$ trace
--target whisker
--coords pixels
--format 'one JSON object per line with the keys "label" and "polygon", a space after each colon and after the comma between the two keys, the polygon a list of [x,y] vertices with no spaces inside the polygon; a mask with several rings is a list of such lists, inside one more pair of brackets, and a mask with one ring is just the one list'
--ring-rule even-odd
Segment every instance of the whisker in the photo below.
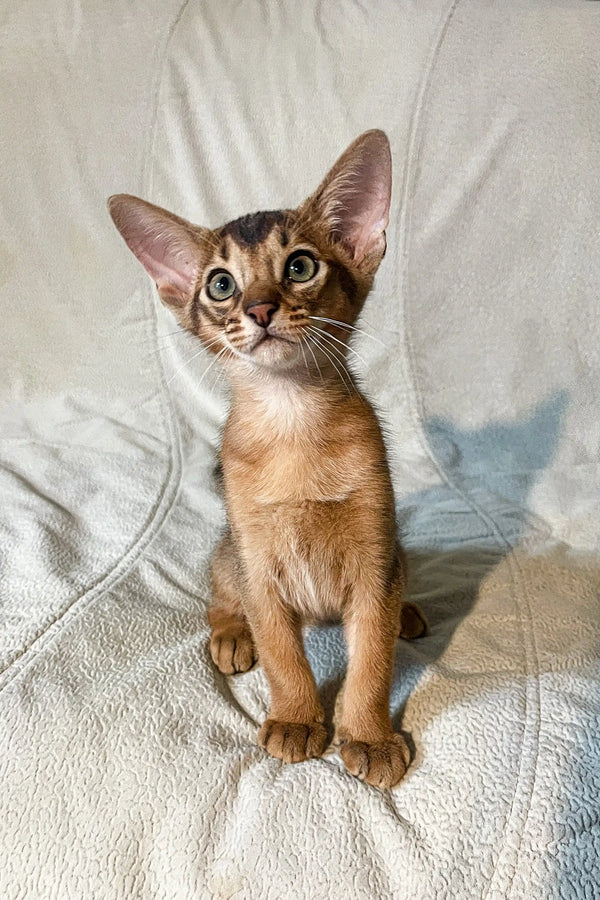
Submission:
{"label": "whisker", "polygon": [[187,335],[193,337],[194,335],[186,329],[179,329],[175,331],[162,334],[150,335],[142,339],[139,343],[142,344],[154,344],[156,340],[162,340],[168,337],[176,335]]}
{"label": "whisker", "polygon": [[[335,357],[332,350],[326,347],[313,337],[312,338],[316,345],[331,363],[338,374],[347,391],[350,397],[352,393],[351,389],[352,383],[347,369],[340,360]],[[347,377],[343,376],[345,371]]]}
{"label": "whisker", "polygon": [[322,336],[327,338],[330,341],[334,341],[339,344],[347,350],[354,354],[367,369],[368,365],[364,359],[354,348],[349,345],[338,339],[334,336],[327,332],[322,329],[316,328],[316,330],[314,326],[309,326],[309,329],[319,331]]}
{"label": "whisker", "polygon": [[341,364],[344,370],[350,375],[350,371],[348,368],[346,359],[340,350],[334,344],[326,344],[322,342],[323,335],[321,332],[321,336],[319,339],[313,332],[313,340],[315,340],[318,346],[323,350],[327,349],[330,355],[331,353],[334,359]]}
{"label": "whisker", "polygon": [[167,381],[166,383],[167,387],[179,373],[190,363],[195,359],[202,354],[204,348],[202,348],[198,351],[191,357],[183,363]]}
{"label": "whisker", "polygon": [[[313,337],[317,337],[318,342],[323,348],[326,347],[333,354],[335,359],[341,364],[346,372],[350,375],[351,371],[348,367],[346,357],[342,350],[332,343],[322,344],[322,340],[333,337],[328,332],[309,326],[309,329]],[[347,350],[352,349],[342,342],[338,342]]]}
{"label": "whisker", "polygon": [[306,339],[307,342],[306,345],[313,358],[319,374],[321,382],[325,381],[317,359],[312,348],[308,342],[308,335],[305,335],[302,340]]}
{"label": "whisker", "polygon": [[[307,335],[307,339],[313,342],[329,360],[337,372],[350,397],[352,393],[333,356],[331,351],[330,351],[313,335]],[[350,380],[350,384],[353,385],[351,378],[345,366],[341,363],[343,368],[346,372]]]}
{"label": "whisker", "polygon": [[230,349],[226,346],[216,355],[212,362],[205,371],[196,386],[198,389],[208,374],[222,355]]}
{"label": "whisker", "polygon": [[299,342],[304,360],[307,373],[307,375],[310,379],[310,372],[306,355],[304,348],[304,343],[301,335]]}
{"label": "whisker", "polygon": [[[207,345],[202,345],[199,350],[183,363],[167,381],[166,383],[167,387],[179,373],[191,362],[203,353],[203,351],[217,343],[219,339],[219,337]],[[210,369],[214,363],[215,359],[213,361],[206,371]],[[216,357],[217,358],[221,355],[221,351]]]}
{"label": "whisker", "polygon": [[189,330],[185,329],[181,329],[181,328],[174,331],[166,333],[160,333],[155,336],[158,338],[164,338],[175,335],[188,335],[193,336]]}
{"label": "whisker", "polygon": [[363,329],[357,327],[331,318],[309,315],[308,318],[329,323],[355,332],[364,336],[374,341],[383,347],[387,349],[387,345],[383,342]]}
{"label": "whisker", "polygon": [[[156,347],[143,357],[144,360],[149,358],[157,354],[166,352],[170,349],[169,344],[161,347]],[[221,339],[220,336],[211,341],[207,344],[202,343],[202,348],[207,350],[220,342]]]}

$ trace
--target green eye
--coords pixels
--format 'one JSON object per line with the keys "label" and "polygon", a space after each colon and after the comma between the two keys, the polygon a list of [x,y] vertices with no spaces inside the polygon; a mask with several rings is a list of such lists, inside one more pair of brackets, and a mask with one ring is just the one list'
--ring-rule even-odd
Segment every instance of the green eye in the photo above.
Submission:
{"label": "green eye", "polygon": [[236,285],[234,278],[231,274],[223,270],[219,270],[212,275],[207,285],[207,294],[215,301],[223,301],[231,297],[235,291]]}
{"label": "green eye", "polygon": [[305,251],[291,255],[286,264],[286,275],[289,280],[296,282],[306,282],[313,278],[317,271],[317,263],[313,257]]}

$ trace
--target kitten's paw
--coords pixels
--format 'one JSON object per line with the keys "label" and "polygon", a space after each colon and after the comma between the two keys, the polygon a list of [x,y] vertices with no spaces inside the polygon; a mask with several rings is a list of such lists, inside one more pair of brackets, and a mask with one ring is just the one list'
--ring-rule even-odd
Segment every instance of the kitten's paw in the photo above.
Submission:
{"label": "kitten's paw", "polygon": [[318,722],[304,723],[291,723],[274,719],[267,719],[263,724],[258,735],[258,742],[270,755],[287,763],[294,763],[321,756],[327,743],[327,732],[324,726]]}
{"label": "kitten's paw", "polygon": [[410,763],[410,750],[405,740],[400,734],[394,734],[390,739],[372,743],[348,740],[343,743],[340,749],[341,756],[349,772],[360,779],[370,784],[383,789],[391,788],[399,782],[406,772]]}
{"label": "kitten's paw", "polygon": [[399,637],[406,640],[412,640],[426,635],[428,630],[428,626],[426,618],[420,609],[416,604],[409,602],[403,602],[400,611],[400,624]]}
{"label": "kitten's paw", "polygon": [[250,630],[245,625],[234,629],[216,630],[211,633],[210,644],[210,650],[213,661],[222,674],[235,674],[245,672],[252,668],[257,658]]}

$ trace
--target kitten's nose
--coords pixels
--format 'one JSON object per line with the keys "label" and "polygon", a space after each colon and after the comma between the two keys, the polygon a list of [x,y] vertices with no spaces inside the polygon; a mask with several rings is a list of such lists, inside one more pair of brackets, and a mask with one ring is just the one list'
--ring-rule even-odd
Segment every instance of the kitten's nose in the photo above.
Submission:
{"label": "kitten's nose", "polygon": [[269,325],[274,312],[278,309],[279,304],[271,301],[267,302],[260,302],[251,304],[246,310],[246,314],[253,319],[256,323],[265,328]]}

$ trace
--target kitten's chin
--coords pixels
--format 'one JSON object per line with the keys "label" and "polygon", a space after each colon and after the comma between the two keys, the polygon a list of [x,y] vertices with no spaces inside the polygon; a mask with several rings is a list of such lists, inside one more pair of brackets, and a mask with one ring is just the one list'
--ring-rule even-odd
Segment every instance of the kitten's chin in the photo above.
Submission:
{"label": "kitten's chin", "polygon": [[293,367],[301,357],[300,345],[296,342],[270,335],[258,343],[248,355],[248,359],[257,364],[273,370],[287,369]]}

